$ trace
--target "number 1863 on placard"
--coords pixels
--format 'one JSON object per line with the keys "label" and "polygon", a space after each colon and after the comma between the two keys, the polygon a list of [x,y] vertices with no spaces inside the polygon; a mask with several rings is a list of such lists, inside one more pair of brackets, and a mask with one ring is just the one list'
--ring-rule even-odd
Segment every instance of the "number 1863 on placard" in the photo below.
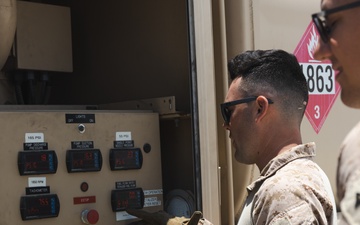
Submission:
{"label": "number 1863 on placard", "polygon": [[309,94],[323,95],[328,94],[335,94],[335,71],[332,69],[331,64],[326,64],[304,63],[300,63],[300,65],[305,76],[307,80],[309,90]]}

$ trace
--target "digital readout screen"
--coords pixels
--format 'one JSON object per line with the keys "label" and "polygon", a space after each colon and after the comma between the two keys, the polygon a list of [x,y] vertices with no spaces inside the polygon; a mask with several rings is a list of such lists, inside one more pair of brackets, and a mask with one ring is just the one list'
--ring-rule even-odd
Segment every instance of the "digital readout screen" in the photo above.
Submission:
{"label": "digital readout screen", "polygon": [[124,189],[112,190],[111,197],[112,210],[115,212],[119,211],[123,211],[128,208],[135,209],[139,209],[143,208],[144,204],[144,194],[142,188],[132,188],[130,189]]}
{"label": "digital readout screen", "polygon": [[111,170],[123,170],[136,169],[140,169],[142,166],[143,159],[141,150],[138,148],[133,148],[129,149],[111,149],[110,152],[110,164]]}
{"label": "digital readout screen", "polygon": [[53,217],[57,217],[59,213],[60,209],[60,205],[59,200],[56,194],[42,194],[40,195],[36,195],[22,196],[20,202],[20,209],[22,220],[40,219],[45,218]]}
{"label": "digital readout screen", "polygon": [[20,175],[45,174],[57,173],[56,172],[58,163],[57,158],[55,151],[51,150],[40,150],[38,151],[23,151],[18,153],[18,167]]}
{"label": "digital readout screen", "polygon": [[68,150],[66,154],[66,159],[67,169],[69,173],[72,172],[85,172],[100,171],[102,166],[102,156],[100,150],[96,149],[87,149],[85,150]]}

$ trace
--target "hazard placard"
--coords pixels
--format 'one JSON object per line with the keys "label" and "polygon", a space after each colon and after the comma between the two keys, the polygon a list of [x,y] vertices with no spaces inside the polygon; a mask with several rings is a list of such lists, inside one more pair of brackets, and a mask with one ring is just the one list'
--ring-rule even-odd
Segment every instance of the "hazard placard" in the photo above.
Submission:
{"label": "hazard placard", "polygon": [[305,114],[317,134],[319,133],[321,128],[325,121],[340,91],[340,85],[335,80],[335,72],[332,68],[330,60],[322,61],[314,60],[314,52],[318,42],[319,36],[312,21],[308,26],[296,48],[294,54],[297,58],[307,80],[309,91],[309,102]]}

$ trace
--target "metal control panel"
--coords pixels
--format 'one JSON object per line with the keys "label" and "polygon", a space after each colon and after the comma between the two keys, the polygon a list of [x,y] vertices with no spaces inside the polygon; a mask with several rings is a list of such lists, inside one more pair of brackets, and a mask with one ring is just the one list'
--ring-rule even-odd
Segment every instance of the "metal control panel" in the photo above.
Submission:
{"label": "metal control panel", "polygon": [[159,126],[158,114],[149,112],[85,110],[48,111],[32,110],[15,110],[11,111],[0,111],[0,161],[1,169],[0,198],[2,202],[1,207],[0,225],[57,225],[70,224],[74,225],[93,224],[128,224],[136,219],[125,212],[125,208],[140,208],[152,212],[163,209],[163,204]]}

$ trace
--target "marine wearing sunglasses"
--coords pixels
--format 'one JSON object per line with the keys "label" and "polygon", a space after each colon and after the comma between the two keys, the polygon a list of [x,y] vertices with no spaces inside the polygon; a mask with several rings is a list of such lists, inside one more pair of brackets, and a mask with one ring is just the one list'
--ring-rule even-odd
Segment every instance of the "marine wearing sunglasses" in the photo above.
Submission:
{"label": "marine wearing sunglasses", "polygon": [[312,19],[318,31],[320,36],[324,43],[327,43],[330,39],[331,27],[328,26],[326,19],[330,14],[333,14],[344,10],[348,10],[360,6],[360,1],[356,1],[356,2],[351,3],[334,8],[327,10],[322,11],[318,13],[312,14]]}

